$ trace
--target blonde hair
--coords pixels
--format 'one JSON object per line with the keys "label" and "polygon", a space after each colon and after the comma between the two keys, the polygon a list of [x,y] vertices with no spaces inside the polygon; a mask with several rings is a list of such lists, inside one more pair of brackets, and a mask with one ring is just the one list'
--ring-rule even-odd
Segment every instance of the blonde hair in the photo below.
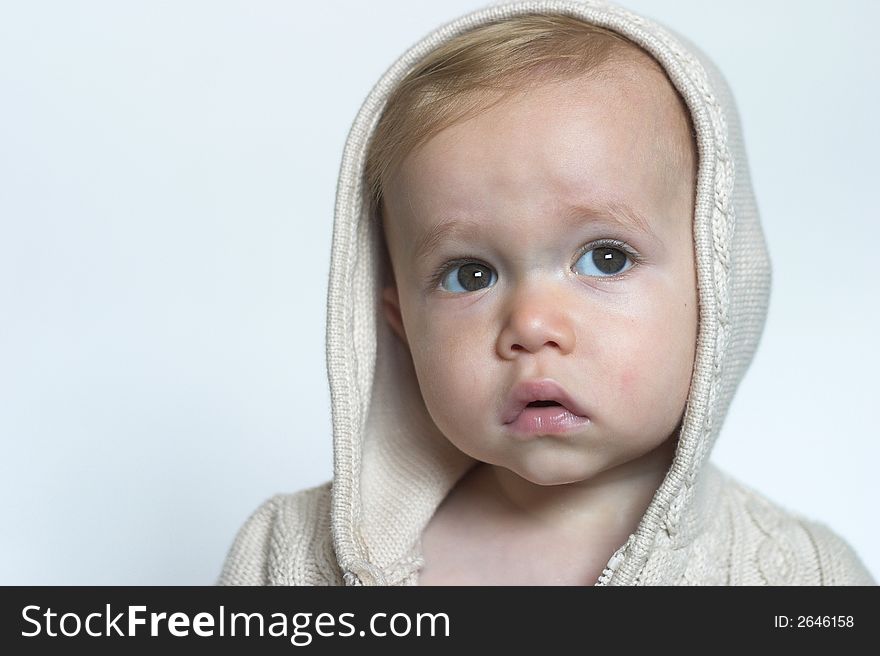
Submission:
{"label": "blonde hair", "polygon": [[382,183],[389,178],[407,155],[446,127],[491,107],[502,100],[510,93],[527,85],[600,73],[604,64],[625,61],[637,61],[648,64],[665,76],[663,69],[648,53],[618,33],[565,15],[537,15],[527,14],[479,26],[455,37],[433,50],[410,71],[390,94],[368,147],[365,173],[372,211],[381,218]]}

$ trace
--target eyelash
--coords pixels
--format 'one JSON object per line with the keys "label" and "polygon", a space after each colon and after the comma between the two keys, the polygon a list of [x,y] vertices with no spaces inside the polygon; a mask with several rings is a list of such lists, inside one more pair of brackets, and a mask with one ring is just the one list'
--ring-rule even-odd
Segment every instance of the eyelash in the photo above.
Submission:
{"label": "eyelash", "polygon": [[[632,261],[634,266],[639,264],[641,260],[637,254],[627,245],[623,242],[618,240],[605,238],[586,244],[580,248],[574,261],[576,262],[587,252],[595,248],[610,247],[617,249],[626,254]],[[474,256],[466,256],[447,261],[442,264],[429,275],[429,284],[432,289],[437,289],[448,271],[456,266],[474,262],[482,263],[481,258]],[[607,279],[612,280],[623,276],[626,272],[609,276],[603,276],[602,279]]]}

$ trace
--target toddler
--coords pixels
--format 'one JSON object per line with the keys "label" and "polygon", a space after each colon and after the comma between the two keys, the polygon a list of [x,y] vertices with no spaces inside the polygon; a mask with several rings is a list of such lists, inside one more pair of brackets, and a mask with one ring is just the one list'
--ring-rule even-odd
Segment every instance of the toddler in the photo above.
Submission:
{"label": "toddler", "polygon": [[701,52],[673,31],[606,3],[549,1],[494,5],[437,29],[405,53],[375,86],[354,122],[343,156],[334,224],[327,318],[327,362],[333,412],[334,476],[330,483],[266,501],[237,535],[220,577],[222,584],[343,585],[547,584],[602,585],[874,584],[854,551],[828,527],[780,507],[719,470],[708,459],[729,404],[758,344],[769,299],[770,265],[750,184],[736,109],[723,78]]}

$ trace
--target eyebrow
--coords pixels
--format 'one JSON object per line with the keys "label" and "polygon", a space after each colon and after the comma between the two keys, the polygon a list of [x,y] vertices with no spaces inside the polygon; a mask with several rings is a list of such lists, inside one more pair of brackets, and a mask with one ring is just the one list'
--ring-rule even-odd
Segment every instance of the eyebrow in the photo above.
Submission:
{"label": "eyebrow", "polygon": [[[647,237],[656,241],[657,238],[645,216],[625,203],[616,201],[612,201],[599,205],[587,205],[581,204],[569,207],[564,214],[564,222],[566,226],[576,227],[585,223],[594,223],[620,227],[640,233]],[[436,224],[417,241],[412,253],[416,261],[433,253],[440,244],[448,239],[469,237],[479,234],[481,227],[481,223],[472,219],[447,219]]]}

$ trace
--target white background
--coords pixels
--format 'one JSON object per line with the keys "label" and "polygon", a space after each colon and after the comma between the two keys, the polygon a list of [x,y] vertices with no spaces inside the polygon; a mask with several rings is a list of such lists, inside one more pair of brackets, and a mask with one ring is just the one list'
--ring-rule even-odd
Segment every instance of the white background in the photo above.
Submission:
{"label": "white background", "polygon": [[[325,301],[336,177],[348,128],[368,91],[395,58],[427,32],[484,2],[386,0],[313,2],[2,2],[0,9],[0,584],[213,584],[236,530],[264,498],[326,481],[331,475],[330,409],[324,361]],[[706,50],[726,75],[739,102],[756,193],[775,271],[768,323],[758,353],[735,399],[713,457],[723,468],[785,506],[826,522],[854,546],[876,578],[880,573],[880,535],[876,529],[880,435],[877,426],[878,302],[877,122],[880,3],[757,1],[631,1],[626,4],[678,30]]]}

